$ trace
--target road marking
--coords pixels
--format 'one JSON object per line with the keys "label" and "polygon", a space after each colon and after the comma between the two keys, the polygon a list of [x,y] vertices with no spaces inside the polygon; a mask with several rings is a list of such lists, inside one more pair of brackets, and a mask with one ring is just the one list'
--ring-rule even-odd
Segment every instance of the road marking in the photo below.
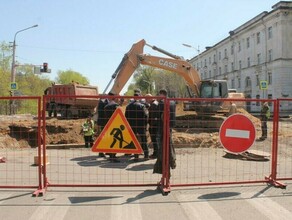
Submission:
{"label": "road marking", "polygon": [[[204,200],[193,202],[194,201],[188,202],[186,202],[190,200],[189,195],[181,195],[183,194],[179,195],[178,194],[177,199],[178,201],[182,201],[180,204],[183,209],[188,217],[188,219],[198,219],[202,220],[219,219],[223,219],[209,203],[208,201],[204,201]],[[192,194],[192,198],[196,198],[200,196],[199,195]]]}
{"label": "road marking", "polygon": [[249,203],[254,207],[262,214],[267,217],[267,218],[272,220],[277,219],[286,220],[284,219],[290,220],[292,215],[292,213],[288,210],[286,209],[282,206],[270,199],[264,196],[258,197],[256,198],[252,197],[253,195],[244,194],[247,195],[248,195],[248,199],[246,201]]}
{"label": "road marking", "polygon": [[[39,219],[45,220],[49,220],[56,219],[60,220],[64,219],[65,216],[67,212],[70,207],[69,205],[65,206],[54,205],[55,201],[56,202],[58,195],[56,194],[49,194],[49,197],[53,199],[50,199],[48,198],[42,202],[38,208],[34,211],[29,219],[30,220],[41,220]],[[58,202],[59,203],[60,203],[59,199]]]}
{"label": "road marking", "polygon": [[231,129],[226,129],[226,131],[225,136],[228,137],[242,138],[249,139],[250,137],[250,132],[249,130],[245,130]]}
{"label": "road marking", "polygon": [[141,207],[139,202],[137,199],[135,202],[131,203],[132,202],[126,203],[125,202],[125,197],[120,197],[122,198],[117,198],[112,200],[111,210],[111,214],[110,219],[113,220],[119,220],[130,219],[141,220],[143,219],[141,211]]}

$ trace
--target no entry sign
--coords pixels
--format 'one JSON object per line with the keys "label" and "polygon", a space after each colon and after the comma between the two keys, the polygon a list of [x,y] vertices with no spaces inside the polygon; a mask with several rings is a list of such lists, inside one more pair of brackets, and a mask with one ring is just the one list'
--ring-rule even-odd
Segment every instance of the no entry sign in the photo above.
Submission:
{"label": "no entry sign", "polygon": [[241,153],[245,151],[250,148],[253,144],[255,140],[255,129],[254,125],[251,120],[244,115],[242,114],[234,114],[230,116],[222,123],[219,132],[220,141],[224,148],[229,151],[235,153]]}

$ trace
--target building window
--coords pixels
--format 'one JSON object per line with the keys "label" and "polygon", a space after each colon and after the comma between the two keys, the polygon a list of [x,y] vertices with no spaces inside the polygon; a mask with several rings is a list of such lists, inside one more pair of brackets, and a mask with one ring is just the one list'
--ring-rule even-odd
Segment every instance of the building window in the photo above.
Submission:
{"label": "building window", "polygon": [[256,84],[258,87],[260,83],[259,76],[260,75],[256,75]]}
{"label": "building window", "polygon": [[209,57],[209,64],[211,64],[211,57]]}
{"label": "building window", "polygon": [[241,79],[242,78],[238,77],[238,88],[241,88]]}
{"label": "building window", "polygon": [[270,72],[268,72],[268,84],[271,85],[272,83],[272,73]]}
{"label": "building window", "polygon": [[224,49],[224,57],[227,58],[228,57],[227,54],[227,49]]}
{"label": "building window", "polygon": [[[272,94],[268,94],[268,99],[272,99],[273,98]],[[268,105],[271,106],[272,106],[272,102],[268,102]]]}
{"label": "building window", "polygon": [[241,50],[241,42],[238,42],[238,52],[242,51]]}
{"label": "building window", "polygon": [[[258,100],[256,103],[256,106],[260,106],[260,102]],[[260,99],[260,95],[256,95],[256,99]]]}
{"label": "building window", "polygon": [[271,39],[272,37],[272,27],[269,27],[268,30],[268,39]]}
{"label": "building window", "polygon": [[231,82],[231,88],[235,88],[234,81],[234,79],[232,79]]}
{"label": "building window", "polygon": [[247,60],[247,67],[250,67],[250,57],[248,57]]}
{"label": "building window", "polygon": [[221,60],[221,52],[219,52],[219,60]]}
{"label": "building window", "polygon": [[239,69],[243,68],[242,67],[242,63],[240,59],[239,61]]}
{"label": "building window", "polygon": [[228,65],[225,65],[224,68],[225,73],[229,72],[228,71]]}
{"label": "building window", "polygon": [[258,32],[256,36],[257,36],[256,41],[257,39],[257,44],[260,44],[260,32]]}
{"label": "building window", "polygon": [[251,81],[250,77],[246,77],[245,84],[246,89],[247,88],[251,87]]}
{"label": "building window", "polygon": [[209,78],[210,80],[212,76],[211,75],[211,70],[209,70]]}
{"label": "building window", "polygon": [[272,51],[272,50],[271,48],[268,52],[268,62],[271,62],[273,58],[272,54],[273,56]]}
{"label": "building window", "polygon": [[234,71],[234,64],[235,63],[231,62],[231,70]]}
{"label": "building window", "polygon": [[207,60],[205,58],[204,63],[204,67],[208,66],[207,65]]}
{"label": "building window", "polygon": [[223,74],[222,73],[221,67],[219,67],[219,75]]}
{"label": "building window", "polygon": [[257,54],[257,64],[260,65],[261,63],[261,54],[259,54],[261,53]]}
{"label": "building window", "polygon": [[231,55],[235,54],[234,53],[234,44],[232,44],[231,47]]}
{"label": "building window", "polygon": [[214,54],[213,57],[213,61],[215,64],[216,60],[216,54]]}
{"label": "building window", "polygon": [[246,45],[248,49],[250,46],[250,39],[249,36],[246,40]]}

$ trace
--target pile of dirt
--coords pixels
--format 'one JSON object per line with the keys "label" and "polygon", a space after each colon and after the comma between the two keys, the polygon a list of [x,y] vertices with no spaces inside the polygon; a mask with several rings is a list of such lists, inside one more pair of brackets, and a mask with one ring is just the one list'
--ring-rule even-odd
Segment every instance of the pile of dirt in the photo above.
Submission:
{"label": "pile of dirt", "polygon": [[[32,116],[22,115],[15,116],[0,116],[0,149],[10,147],[15,148],[37,147],[37,136],[38,128],[37,119]],[[83,135],[80,133],[82,124],[84,123],[84,119],[65,120],[54,118],[46,118],[46,145],[54,144],[81,144],[84,142]],[[178,147],[195,147],[193,148],[202,147],[221,147],[219,139],[218,131],[207,129],[204,131],[198,131],[198,129],[183,128],[181,127],[173,130],[173,142]],[[261,123],[259,119],[249,114],[246,110],[239,108],[237,112],[245,115],[254,123],[256,130],[260,130]],[[193,112],[190,114],[184,116],[180,114],[177,121],[181,120],[183,124],[186,123],[187,119],[192,119],[197,116]],[[221,123],[224,120],[220,120]]]}
{"label": "pile of dirt", "polygon": [[60,120],[55,118],[51,118],[47,120],[46,121],[46,144],[79,144],[84,142],[83,136],[81,133],[81,127],[85,120],[84,119]]}

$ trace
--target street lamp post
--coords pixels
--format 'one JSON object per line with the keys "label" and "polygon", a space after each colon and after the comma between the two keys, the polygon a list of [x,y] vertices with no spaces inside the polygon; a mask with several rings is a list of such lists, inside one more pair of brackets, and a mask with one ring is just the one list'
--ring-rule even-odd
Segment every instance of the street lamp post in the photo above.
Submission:
{"label": "street lamp post", "polygon": [[[16,67],[15,62],[15,58],[16,42],[16,37],[18,33],[25,31],[32,28],[38,27],[38,25],[34,25],[29,27],[28,27],[24,29],[17,31],[14,36],[13,47],[12,61],[11,72],[11,83],[15,83],[15,77],[16,73],[15,68]],[[15,112],[14,105],[15,107],[15,100],[11,100],[10,109],[10,114],[14,114]],[[14,90],[9,91],[11,92],[11,96],[14,96]]]}
{"label": "street lamp post", "polygon": [[[38,27],[38,25],[34,25],[32,26],[31,26],[27,28],[17,31],[14,36],[13,47],[12,61],[11,74],[11,82],[14,83],[15,81],[15,58],[16,42],[16,37],[18,33],[25,31],[32,28]],[[11,92],[12,96],[14,95],[13,91],[12,94]]]}
{"label": "street lamp post", "polygon": [[191,45],[183,43],[182,45],[186,47],[192,48],[196,50],[198,54],[198,70],[200,67],[199,68],[200,57],[200,53],[199,44],[197,48],[196,48]]}

